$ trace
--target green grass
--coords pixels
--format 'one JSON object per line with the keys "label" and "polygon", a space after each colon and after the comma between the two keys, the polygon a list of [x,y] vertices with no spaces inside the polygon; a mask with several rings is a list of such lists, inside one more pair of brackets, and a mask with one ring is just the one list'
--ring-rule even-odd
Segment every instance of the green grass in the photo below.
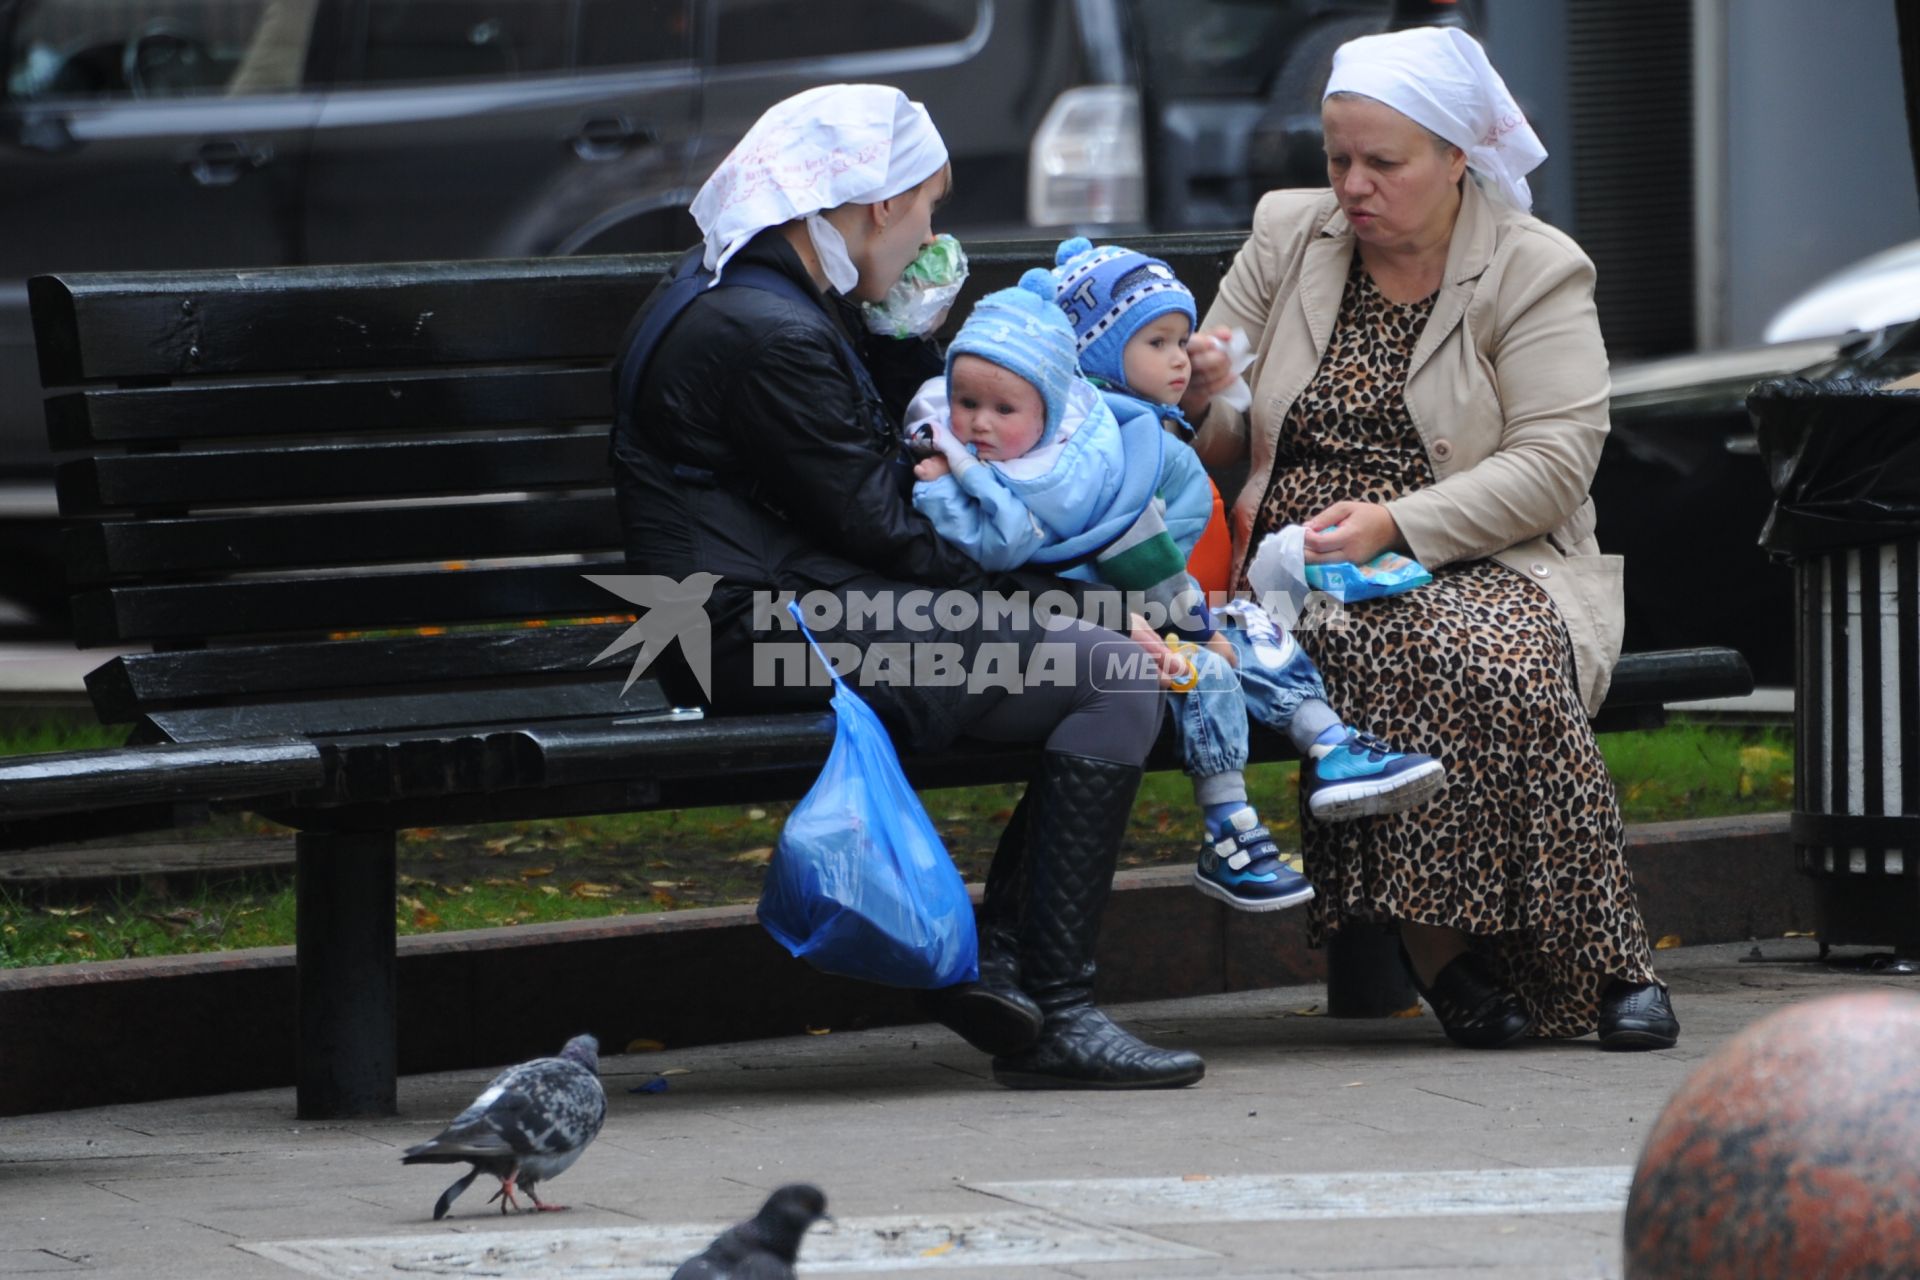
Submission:
{"label": "green grass", "polygon": [[88,713],[37,708],[19,709],[0,707],[0,756],[75,751],[123,745],[128,737],[128,726],[102,726]]}
{"label": "green grass", "polygon": [[[396,925],[402,934],[532,923],[753,901],[791,802],[402,831]],[[293,895],[288,875],[259,873],[169,896],[166,882],[151,876],[139,886],[83,897],[0,891],[0,968],[289,944],[293,934]],[[1600,741],[1629,823],[1786,809],[1791,802],[1792,742],[1785,729],[1742,729],[1681,722],[1659,731],[1605,735]],[[1123,866],[1175,865],[1190,858],[1201,831],[1186,778],[1162,772],[1147,777],[1132,811]],[[925,792],[921,798],[966,878],[979,880],[1021,789],[1011,784]],[[0,724],[0,754],[112,744],[119,732],[57,718]],[[1276,763],[1249,770],[1249,791],[1283,847],[1298,847],[1297,765]],[[276,829],[252,816],[224,815],[208,834],[254,834]]]}

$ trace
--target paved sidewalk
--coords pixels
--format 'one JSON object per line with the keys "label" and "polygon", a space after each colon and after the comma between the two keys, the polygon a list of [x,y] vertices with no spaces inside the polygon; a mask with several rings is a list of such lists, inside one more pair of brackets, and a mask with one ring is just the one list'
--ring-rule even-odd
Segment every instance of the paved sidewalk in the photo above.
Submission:
{"label": "paved sidewalk", "polygon": [[[1479,1055],[1447,1046],[1431,1017],[1355,1022],[1320,1018],[1318,989],[1292,988],[1131,1006],[1116,1012],[1155,1041],[1204,1051],[1209,1075],[1197,1088],[1156,1094],[1013,1093],[991,1085],[984,1060],[941,1028],[924,1026],[603,1058],[611,1110],[603,1135],[572,1170],[542,1190],[573,1212],[503,1218],[485,1207],[489,1180],[478,1181],[443,1224],[430,1221],[432,1202],[458,1169],[400,1166],[398,1150],[430,1135],[483,1087],[488,1070],[406,1078],[400,1119],[300,1124],[286,1090],[0,1119],[0,1274],[164,1278],[435,1275],[659,1277],[783,1181],[810,1180],[825,1188],[838,1225],[808,1237],[801,1275],[1077,1277],[1581,1277],[1618,1275],[1620,1209],[1646,1130],[1695,1064],[1748,1022],[1796,1000],[1883,983],[1913,991],[1917,980],[1829,970],[1806,938],[1760,943],[1764,962],[1745,962],[1753,944],[1661,952],[1685,1033],[1673,1052],[1604,1055],[1590,1041]],[[124,1071],[139,1072],[141,1045],[125,1045]],[[629,1092],[668,1073],[663,1092]]]}

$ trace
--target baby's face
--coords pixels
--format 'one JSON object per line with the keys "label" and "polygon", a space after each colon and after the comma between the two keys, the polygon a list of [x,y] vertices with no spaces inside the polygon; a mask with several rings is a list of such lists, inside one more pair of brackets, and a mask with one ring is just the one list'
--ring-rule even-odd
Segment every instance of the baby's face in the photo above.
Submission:
{"label": "baby's face", "polygon": [[1020,376],[981,357],[963,354],[954,358],[951,374],[951,430],[960,443],[972,445],[981,460],[1009,460],[1026,454],[1039,443],[1045,427],[1045,404],[1038,390]]}
{"label": "baby's face", "polygon": [[1187,349],[1192,324],[1183,313],[1169,312],[1158,317],[1135,333],[1123,350],[1123,370],[1128,387],[1136,395],[1159,404],[1170,405],[1177,404],[1187,389],[1191,370]]}

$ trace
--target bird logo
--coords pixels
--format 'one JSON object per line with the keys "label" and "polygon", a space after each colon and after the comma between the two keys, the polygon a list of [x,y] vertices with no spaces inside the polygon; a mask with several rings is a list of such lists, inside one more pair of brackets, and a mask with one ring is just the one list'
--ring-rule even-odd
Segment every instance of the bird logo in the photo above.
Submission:
{"label": "bird logo", "polygon": [[694,676],[704,697],[711,699],[711,623],[703,607],[721,576],[710,572],[696,572],[679,581],[660,575],[583,575],[591,582],[648,612],[591,661],[590,666],[637,645],[641,646],[621,692],[624,696],[657,657],[677,639],[687,666]]}

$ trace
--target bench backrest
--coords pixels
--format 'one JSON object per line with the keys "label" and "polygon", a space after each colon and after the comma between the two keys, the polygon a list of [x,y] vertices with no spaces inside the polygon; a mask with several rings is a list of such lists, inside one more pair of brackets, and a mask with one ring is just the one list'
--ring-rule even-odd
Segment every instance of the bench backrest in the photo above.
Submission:
{"label": "bench backrest", "polygon": [[[666,694],[644,682],[622,696],[627,663],[589,664],[625,627],[622,602],[582,575],[622,570],[621,539],[606,461],[611,359],[622,332],[672,256],[36,277],[29,290],[53,447],[82,453],[58,472],[76,636],[82,646],[151,644],[157,652],[113,661],[88,681],[103,720],[139,720],[174,740],[496,722],[661,709]],[[1243,235],[1140,237],[1132,243],[1169,260],[1206,306]],[[955,321],[974,297],[1051,258],[1053,240],[980,244]]]}

